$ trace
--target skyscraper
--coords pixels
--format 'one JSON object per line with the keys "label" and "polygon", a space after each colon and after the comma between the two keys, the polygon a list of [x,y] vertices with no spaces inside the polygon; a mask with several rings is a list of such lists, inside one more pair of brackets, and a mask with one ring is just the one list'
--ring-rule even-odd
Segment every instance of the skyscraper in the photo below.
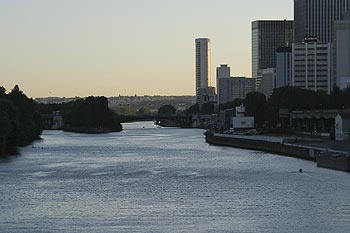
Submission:
{"label": "skyscraper", "polygon": [[344,13],[350,10],[350,0],[294,0],[294,17],[295,27],[294,31],[295,35],[295,42],[300,43],[304,42],[304,39],[310,37],[317,38],[317,42],[326,43],[333,42],[333,24],[335,20],[339,20],[343,18]]}
{"label": "skyscraper", "polygon": [[261,70],[268,68],[276,68],[276,52],[277,48],[287,46],[293,43],[293,21],[289,20],[276,20],[262,21],[261,20],[252,22],[252,77],[255,78],[261,76]]}
{"label": "skyscraper", "polygon": [[212,88],[209,88],[210,82],[210,74],[211,70],[210,63],[210,39],[206,38],[199,38],[195,40],[195,49],[196,53],[195,57],[196,63],[196,99],[198,104],[202,104],[210,101],[214,98],[211,97],[212,94],[216,95],[213,93]]}
{"label": "skyscraper", "polygon": [[217,67],[217,91],[218,99],[217,97],[218,103],[219,104],[223,104],[232,101],[232,88],[230,72],[230,68],[229,66],[225,64],[226,65],[222,65],[219,67]]}
{"label": "skyscraper", "polygon": [[321,91],[326,93],[331,94],[332,89],[333,85],[333,78],[332,69],[333,65],[332,56],[333,55],[332,48],[332,43],[318,43],[310,41],[310,42],[301,43],[297,43],[293,44],[292,51],[292,80],[293,86],[315,91]]}
{"label": "skyscraper", "polygon": [[344,17],[344,19],[339,21],[335,21],[334,27],[335,31],[334,35],[335,35],[334,41],[335,45],[335,52],[336,56],[334,57],[335,61],[335,77],[336,85],[341,89],[345,89],[350,87],[350,12],[347,12]]}
{"label": "skyscraper", "polygon": [[276,88],[278,88],[286,86],[291,86],[292,84],[292,47],[282,47],[276,50]]}

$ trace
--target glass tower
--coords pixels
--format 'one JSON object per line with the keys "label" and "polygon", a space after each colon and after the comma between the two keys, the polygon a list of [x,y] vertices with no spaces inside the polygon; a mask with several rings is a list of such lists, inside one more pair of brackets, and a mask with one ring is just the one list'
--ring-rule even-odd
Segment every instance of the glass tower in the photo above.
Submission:
{"label": "glass tower", "polygon": [[318,42],[325,43],[333,42],[333,24],[335,20],[339,20],[343,18],[344,13],[350,10],[350,0],[294,0],[294,15],[295,27],[294,31],[295,35],[295,42],[299,43],[304,42],[304,39],[312,37],[317,39]]}
{"label": "glass tower", "polygon": [[281,47],[285,47],[291,45],[293,42],[293,21],[289,20],[271,20],[269,21],[256,21],[252,22],[252,77],[255,78],[261,76],[261,70],[268,68],[276,68],[276,50]]}

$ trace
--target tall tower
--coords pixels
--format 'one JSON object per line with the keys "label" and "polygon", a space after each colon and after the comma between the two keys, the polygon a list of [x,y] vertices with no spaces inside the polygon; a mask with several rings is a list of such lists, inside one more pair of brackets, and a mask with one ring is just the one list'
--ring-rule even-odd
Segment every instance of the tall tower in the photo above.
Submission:
{"label": "tall tower", "polygon": [[196,91],[197,103],[201,104],[203,101],[201,95],[206,92],[210,84],[210,75],[211,71],[210,62],[210,39],[206,38],[199,38],[195,40],[196,59],[195,57],[196,63]]}
{"label": "tall tower", "polygon": [[309,37],[317,38],[317,42],[322,43],[326,43],[333,42],[333,32],[334,24],[333,26],[335,20],[341,20],[345,12],[350,11],[350,0],[294,0],[294,18],[295,26],[294,30],[295,36],[295,43],[303,43],[305,38],[311,38]]}
{"label": "tall tower", "polygon": [[289,20],[260,20],[252,22],[252,77],[255,78],[261,76],[261,70],[268,68],[276,68],[276,50],[280,47],[285,47],[290,45],[293,41],[293,21]]}

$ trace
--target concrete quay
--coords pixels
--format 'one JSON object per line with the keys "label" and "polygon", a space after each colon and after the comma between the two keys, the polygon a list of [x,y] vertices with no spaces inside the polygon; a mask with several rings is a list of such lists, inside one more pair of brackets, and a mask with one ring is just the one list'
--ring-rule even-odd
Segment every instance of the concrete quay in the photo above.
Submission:
{"label": "concrete quay", "polygon": [[215,145],[235,147],[262,151],[302,159],[313,161],[317,162],[317,166],[342,171],[350,172],[350,159],[349,152],[347,149],[347,143],[343,143],[343,147],[336,147],[330,142],[326,143],[322,140],[318,142],[314,140],[301,139],[289,137],[277,137],[257,135],[251,136],[239,135],[223,134],[215,133],[208,131],[206,134],[206,142]]}

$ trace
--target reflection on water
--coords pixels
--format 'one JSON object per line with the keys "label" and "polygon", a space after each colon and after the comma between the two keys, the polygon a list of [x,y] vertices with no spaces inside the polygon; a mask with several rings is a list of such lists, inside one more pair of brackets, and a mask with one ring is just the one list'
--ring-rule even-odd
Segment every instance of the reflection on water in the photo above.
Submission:
{"label": "reflection on water", "polygon": [[[205,144],[202,130],[156,128],[151,121],[140,123],[124,124],[124,132],[101,135],[85,135],[55,131],[44,131],[43,140],[23,149],[21,156],[0,161],[0,232],[174,232],[337,232],[348,232],[350,215],[350,174],[318,168],[311,162],[277,156],[259,152],[231,148],[215,147]],[[298,173],[299,168],[303,168],[304,173]]]}

